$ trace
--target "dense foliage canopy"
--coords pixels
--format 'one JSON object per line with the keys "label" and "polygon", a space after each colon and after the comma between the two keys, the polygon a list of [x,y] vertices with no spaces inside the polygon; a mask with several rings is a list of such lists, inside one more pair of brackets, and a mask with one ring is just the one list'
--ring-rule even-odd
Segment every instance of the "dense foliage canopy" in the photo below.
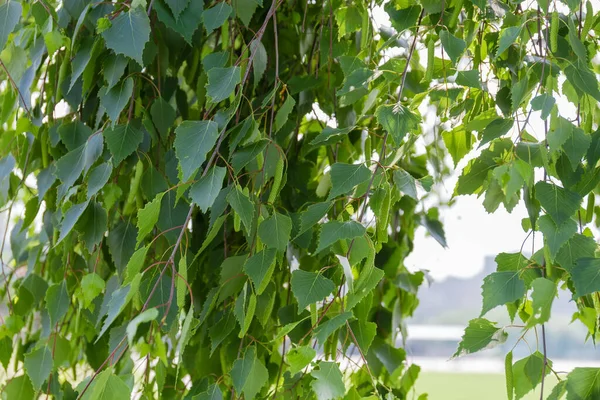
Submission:
{"label": "dense foliage canopy", "polygon": [[[367,2],[359,0],[230,0],[136,0],[96,2],[88,0],[0,0],[0,207],[7,228],[0,247],[3,312],[0,330],[0,362],[4,368],[2,398],[111,399],[148,398],[201,400],[226,398],[411,399],[420,369],[403,351],[407,320],[418,305],[418,287],[427,281],[425,271],[408,271],[403,262],[412,249],[415,229],[425,229],[445,247],[436,189],[467,154],[472,158],[463,169],[454,194],[480,196],[488,213],[503,205],[509,212],[521,201],[528,207],[523,230],[544,235],[544,246],[530,254],[499,254],[497,271],[484,279],[482,315],[470,322],[455,356],[478,351],[506,341],[507,329],[539,330],[538,351],[513,363],[511,351],[506,357],[508,398],[520,398],[554,372],[560,381],[548,398],[599,399],[600,369],[577,368],[567,376],[555,372],[545,350],[545,326],[559,286],[572,292],[577,309],[574,317],[587,325],[592,341],[599,337],[600,261],[592,231],[584,226],[596,220],[595,191],[600,181],[600,142],[596,53],[600,16],[589,1],[401,0]],[[505,304],[513,324],[504,328],[484,318],[488,311]],[[493,225],[481,232],[494,240]],[[384,14],[392,27],[378,26]]]}

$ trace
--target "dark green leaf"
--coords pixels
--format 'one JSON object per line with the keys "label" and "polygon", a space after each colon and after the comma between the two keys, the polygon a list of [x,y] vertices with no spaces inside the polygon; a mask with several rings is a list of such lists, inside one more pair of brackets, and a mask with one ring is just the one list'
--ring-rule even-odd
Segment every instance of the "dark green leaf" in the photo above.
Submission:
{"label": "dark green leaf", "polygon": [[151,28],[148,16],[143,8],[139,7],[133,7],[126,12],[121,12],[112,22],[111,27],[101,33],[106,42],[106,46],[115,51],[116,54],[122,54],[135,60],[140,66],[144,65],[142,57],[145,45],[149,40]]}

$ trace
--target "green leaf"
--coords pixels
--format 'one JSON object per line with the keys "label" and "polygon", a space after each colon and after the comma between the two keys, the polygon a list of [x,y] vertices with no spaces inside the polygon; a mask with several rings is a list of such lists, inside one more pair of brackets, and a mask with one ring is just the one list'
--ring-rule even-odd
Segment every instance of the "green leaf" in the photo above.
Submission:
{"label": "green leaf", "polygon": [[107,369],[99,374],[94,380],[87,390],[84,396],[85,400],[129,400],[131,397],[131,390],[127,384],[120,378],[112,373],[110,369]]}
{"label": "green leaf", "polygon": [[600,291],[600,259],[596,258],[582,258],[584,259],[579,259],[574,267],[571,271],[571,277],[575,290],[574,298],[578,298],[592,293]]}
{"label": "green leaf", "polygon": [[498,57],[512,45],[516,40],[519,36],[522,28],[522,24],[518,26],[513,26],[502,29],[500,33],[498,49],[496,53],[496,57]]}
{"label": "green leaf", "polygon": [[77,180],[83,172],[84,176],[94,163],[98,159],[102,153],[103,147],[103,143],[102,136],[98,135],[92,135],[84,144],[72,151],[66,154],[56,162],[55,174],[57,178],[61,180],[63,189],[59,188],[59,198],[62,198],[66,192]]}
{"label": "green leaf", "polygon": [[106,184],[112,173],[113,167],[112,163],[113,162],[109,161],[99,165],[91,170],[87,183],[88,184],[87,191],[87,198],[88,200],[102,189]]}
{"label": "green leaf", "polygon": [[552,153],[556,152],[561,149],[563,144],[571,137],[573,129],[575,129],[574,125],[569,121],[561,117],[559,117],[556,121],[552,121],[551,129],[548,133],[547,139],[548,147]]}
{"label": "green leaf", "polygon": [[482,287],[483,307],[480,315],[483,316],[489,311],[498,306],[521,299],[525,294],[526,290],[524,282],[519,278],[519,274],[516,272],[505,271],[507,272],[495,272],[485,277]]}
{"label": "green leaf", "polygon": [[130,283],[133,279],[141,270],[147,254],[148,246],[145,246],[140,248],[133,253],[126,266],[125,271],[126,271],[124,280],[124,284]]}
{"label": "green leaf", "polygon": [[89,200],[79,204],[75,204],[70,207],[65,214],[61,222],[60,230],[60,234],[56,244],[60,243],[71,231],[88,206]]}
{"label": "green leaf", "polygon": [[67,149],[69,151],[73,151],[78,147],[84,144],[92,134],[92,129],[82,122],[78,120],[62,124],[58,129],[58,133],[61,140]]}
{"label": "green leaf", "polygon": [[575,234],[566,244],[562,246],[557,255],[555,261],[568,272],[572,270],[578,260],[582,258],[593,258],[597,245],[594,238],[579,234]]}
{"label": "green leaf", "polygon": [[121,222],[115,226],[109,232],[107,242],[110,254],[118,272],[121,274],[124,270],[135,250],[136,245],[137,229],[132,223]]}
{"label": "green leaf", "polygon": [[49,287],[46,293],[45,298],[46,305],[50,319],[50,323],[54,328],[66,314],[70,306],[71,300],[67,290],[66,281],[62,281]]}
{"label": "green leaf", "polygon": [[27,375],[21,375],[9,380],[4,388],[3,387],[2,393],[5,399],[16,400],[31,400],[35,398],[35,391]]}
{"label": "green leaf", "polygon": [[566,380],[567,400],[592,400],[600,397],[600,368],[582,368],[578,367],[573,369],[568,375]]}
{"label": "green leaf", "polygon": [[531,285],[533,290],[531,295],[532,299],[532,313],[530,318],[527,322],[527,327],[532,327],[537,324],[543,324],[549,321],[551,311],[552,303],[558,292],[556,283],[546,278],[536,278]]}
{"label": "green leaf", "polygon": [[209,336],[211,340],[211,349],[210,354],[212,355],[217,348],[226,338],[232,332],[236,325],[236,321],[235,317],[232,312],[229,312],[221,318],[217,323],[209,328]]}
{"label": "green leaf", "polygon": [[458,347],[458,348],[453,357],[459,357],[468,354],[477,352],[485,349],[489,349],[505,342],[508,336],[504,329],[495,325],[496,323],[483,318],[477,318],[472,320],[471,320],[466,328]]}
{"label": "green leaf", "polygon": [[232,13],[233,10],[231,6],[224,1],[218,3],[211,8],[204,11],[203,16],[202,15],[205,28],[208,35],[214,30],[222,26]]}
{"label": "green leaf", "polygon": [[387,133],[391,135],[397,147],[401,145],[406,134],[417,129],[421,119],[408,108],[400,104],[392,104],[379,106],[375,112],[375,114],[377,121]]}
{"label": "green leaf", "polygon": [[182,181],[187,181],[192,178],[205,161],[206,155],[213,147],[219,134],[217,122],[209,121],[184,121],[175,130],[176,136],[174,144],[176,154],[179,161],[179,165],[182,176]]}
{"label": "green leaf", "polygon": [[531,106],[534,111],[541,111],[541,117],[544,121],[549,116],[556,102],[553,96],[546,94],[548,93],[544,93],[539,95],[531,100]]}
{"label": "green leaf", "polygon": [[103,238],[107,228],[107,212],[101,204],[97,202],[92,202],[78,222],[77,229],[80,232],[88,250],[91,253],[96,245],[98,245]]}
{"label": "green leaf", "polygon": [[332,202],[322,202],[313,204],[307,207],[305,211],[301,213],[300,222],[300,229],[296,236],[299,236],[318,223],[327,213],[332,206]]}
{"label": "green leaf", "polygon": [[342,128],[333,128],[326,126],[321,132],[321,133],[314,138],[310,143],[312,145],[329,145],[337,142],[348,135],[352,131],[356,128],[353,126]]}
{"label": "green leaf", "polygon": [[461,39],[456,37],[450,33],[446,30],[442,29],[439,34],[443,48],[451,59],[453,64],[456,65],[458,61],[466,49],[466,45],[465,41]]}
{"label": "green leaf", "polygon": [[208,171],[206,175],[202,177],[190,187],[190,196],[193,202],[197,204],[202,211],[202,212],[206,213],[208,210],[214,203],[221,189],[222,189],[223,181],[227,172],[227,168],[215,166]]}
{"label": "green leaf", "polygon": [[89,308],[92,302],[98,295],[102,293],[105,287],[105,281],[97,274],[92,272],[84,276],[81,280],[81,295],[83,302],[83,308]]}
{"label": "green leaf", "polygon": [[22,7],[20,3],[16,1],[8,1],[1,5],[0,6],[0,51],[2,51],[7,43],[8,37],[12,32],[17,25],[19,23],[22,11]]}
{"label": "green leaf", "polygon": [[129,343],[130,347],[133,345],[138,326],[143,323],[152,321],[156,319],[159,314],[157,308],[150,308],[139,314],[128,323],[126,330]]}
{"label": "green leaf", "polygon": [[164,140],[168,137],[169,131],[174,122],[176,118],[176,113],[169,103],[160,97],[153,102],[150,112],[152,120],[158,131],[160,135]]}
{"label": "green leaf", "polygon": [[269,377],[268,371],[260,359],[257,358],[255,346],[251,346],[246,351],[242,359],[237,359],[234,363],[231,372],[231,376],[234,387],[239,396],[243,393],[246,399],[254,399],[267,382]]}
{"label": "green leaf", "polygon": [[[213,103],[218,103],[228,98],[233,93],[235,88],[241,81],[241,69],[237,65],[232,67],[222,68],[213,68],[208,71],[208,82],[206,85],[207,94]],[[227,4],[223,2],[218,4]]]}
{"label": "green leaf", "polygon": [[153,200],[145,204],[144,208],[138,210],[137,217],[137,225],[138,231],[136,245],[137,248],[147,235],[152,232],[158,221],[160,212],[162,199],[165,193],[164,191],[155,196]]}
{"label": "green leaf", "polygon": [[135,123],[129,122],[125,124],[107,128],[103,133],[108,148],[113,156],[114,162],[117,165],[131,154],[137,150],[143,139],[143,133]]}
{"label": "green leaf", "polygon": [[256,161],[256,159],[263,151],[270,141],[265,139],[263,140],[259,140],[244,147],[235,152],[231,158],[231,164],[233,168],[235,173],[239,173],[244,167],[253,161]]}
{"label": "green leaf", "polygon": [[577,194],[547,182],[539,181],[535,186],[535,195],[541,205],[552,218],[557,225],[561,225],[566,221],[571,218],[579,208],[582,200],[580,196]]}
{"label": "green leaf", "polygon": [[321,361],[318,364],[319,369],[313,369],[310,374],[316,379],[311,382],[311,387],[316,395],[318,400],[331,400],[343,397],[346,391],[342,376],[337,363]]}
{"label": "green leaf", "polygon": [[190,2],[190,0],[165,0],[165,1],[169,7],[175,19],[179,19],[181,14],[187,7]]}
{"label": "green leaf", "polygon": [[458,71],[456,79],[456,84],[463,86],[481,89],[481,84],[479,71],[475,69],[476,70]]}
{"label": "green leaf", "polygon": [[207,390],[193,397],[192,400],[222,400],[223,396],[222,392],[218,385],[217,384],[213,384],[209,386]]}
{"label": "green leaf", "polygon": [[[202,20],[204,1],[199,1],[187,0],[188,6],[178,15],[173,16],[162,0],[156,0],[154,3],[154,8],[158,17],[158,19],[168,27],[182,36],[188,44],[193,45],[193,37]],[[179,3],[179,9],[186,0],[166,0],[167,4],[176,1]]]}
{"label": "green leaf", "polygon": [[316,356],[316,351],[310,346],[306,345],[306,346],[295,347],[289,351],[286,355],[290,373],[292,376],[303,370]]}
{"label": "green leaf", "polygon": [[110,54],[106,59],[104,63],[103,74],[105,80],[107,84],[106,88],[109,90],[115,86],[120,80],[123,75],[128,62],[127,58],[121,55]]}
{"label": "green leaf", "polygon": [[377,324],[373,322],[369,322],[359,319],[347,323],[353,334],[356,339],[356,343],[363,353],[363,354],[367,354],[373,340],[376,335],[377,331]]}
{"label": "green leaf", "polygon": [[112,20],[111,27],[101,33],[108,48],[113,50],[117,54],[122,54],[136,61],[140,66],[144,66],[142,55],[146,44],[149,40],[151,28],[148,16],[142,7],[132,7],[126,12],[121,12],[116,18]]}
{"label": "green leaf", "polygon": [[544,235],[545,242],[548,247],[550,256],[554,259],[560,249],[570,238],[574,236],[577,231],[577,223],[571,219],[566,220],[559,226],[554,222],[552,218],[545,214],[544,216],[540,217],[538,223],[539,228]]}
{"label": "green leaf", "polygon": [[261,223],[258,228],[258,233],[260,238],[265,245],[270,248],[274,248],[282,252],[286,249],[289,242],[292,226],[292,221],[288,216],[275,212],[272,215]]}
{"label": "green leaf", "polygon": [[[541,382],[544,359],[543,355],[536,351],[536,352],[514,363],[512,370],[516,399],[520,399],[532,390]],[[547,359],[549,367],[545,368],[546,376],[550,373],[552,362]]]}
{"label": "green leaf", "polygon": [[393,177],[394,183],[396,187],[401,194],[405,194],[414,199],[414,200],[418,200],[416,182],[413,176],[406,171],[402,169],[394,170]]}
{"label": "green leaf", "polygon": [[108,303],[108,307],[106,319],[105,319],[101,330],[96,339],[96,343],[100,339],[130,301],[132,296],[129,295],[131,289],[132,283],[127,285],[119,288],[113,292]]}
{"label": "green leaf", "polygon": [[372,172],[363,164],[354,164],[336,163],[332,165],[330,172],[332,187],[327,198],[330,200],[342,194],[345,194],[349,192],[355,187],[371,178]]}
{"label": "green leaf", "polygon": [[24,355],[24,363],[25,369],[32,382],[34,390],[38,391],[49,376],[53,368],[53,361],[52,352],[45,346]]}
{"label": "green leaf", "polygon": [[498,118],[490,123],[483,131],[482,139],[478,147],[480,147],[489,142],[495,139],[503,136],[507,134],[512,128],[514,123],[514,119],[506,119]]}
{"label": "green leaf", "polygon": [[310,304],[323,300],[327,296],[331,294],[335,288],[335,284],[329,279],[323,276],[322,274],[300,270],[292,271],[291,286],[292,291],[298,302],[298,307],[299,313],[303,310]]}
{"label": "green leaf", "polygon": [[586,154],[589,147],[591,143],[591,139],[590,135],[587,135],[583,130],[579,128],[574,128],[569,138],[563,143],[562,147],[566,155],[570,162],[572,170],[575,170],[582,159]]}
{"label": "green leaf", "polygon": [[[254,58],[252,64],[254,80],[254,86],[258,85],[264,74],[267,68],[268,56],[265,48],[261,41],[255,39],[251,42],[250,47],[251,53],[254,54]],[[252,0],[245,0],[251,3],[257,4]]]}
{"label": "green leaf", "polygon": [[358,31],[361,27],[363,18],[361,8],[351,5],[346,7],[340,7],[336,9],[334,14],[338,27],[338,39],[341,39],[348,34]]}
{"label": "green leaf", "polygon": [[253,202],[249,199],[247,195],[242,192],[237,186],[234,190],[231,190],[227,196],[227,201],[231,206],[236,213],[240,216],[241,220],[245,227],[248,232],[250,232],[252,228],[252,224],[254,217],[254,206]]}
{"label": "green leaf", "polygon": [[514,392],[514,383],[512,366],[513,354],[512,350],[507,353],[505,360],[505,372],[506,380],[507,396],[508,400],[513,400]]}
{"label": "green leaf", "polygon": [[583,61],[578,61],[574,64],[569,64],[564,70],[567,80],[577,89],[581,92],[588,94],[598,101],[600,101],[600,91],[598,88],[598,83],[595,75]]}
{"label": "green leaf", "polygon": [[459,161],[471,150],[475,140],[475,136],[471,133],[466,131],[464,126],[462,125],[450,131],[446,131],[441,134],[445,145],[452,158],[455,167],[457,166]]}
{"label": "green leaf", "polygon": [[99,92],[99,96],[101,105],[105,110],[114,125],[119,119],[121,113],[125,107],[130,101],[132,96],[134,84],[133,78],[129,77],[120,83],[114,86],[110,89],[103,87]]}
{"label": "green leaf", "polygon": [[233,3],[235,9],[235,14],[241,19],[245,26],[249,26],[251,20],[258,6],[262,6],[262,0],[238,0]]}
{"label": "green leaf", "polygon": [[265,249],[255,254],[247,259],[244,265],[244,271],[252,281],[257,295],[261,295],[264,291],[271,280],[271,277],[275,267],[276,249]]}
{"label": "green leaf", "polygon": [[285,101],[281,107],[280,107],[275,116],[275,131],[273,132],[278,132],[288,120],[289,115],[293,109],[296,103],[295,99],[290,95],[288,95]]}
{"label": "green leaf", "polygon": [[331,221],[322,225],[319,237],[319,244],[317,249],[317,253],[327,248],[340,240],[351,239],[364,235],[366,231],[365,227],[361,224],[355,221],[347,221],[343,222],[339,221]]}
{"label": "green leaf", "polygon": [[344,312],[333,317],[324,322],[322,322],[313,330],[313,335],[316,339],[320,345],[324,345],[328,338],[337,330],[346,324],[349,319],[353,318],[352,312]]}

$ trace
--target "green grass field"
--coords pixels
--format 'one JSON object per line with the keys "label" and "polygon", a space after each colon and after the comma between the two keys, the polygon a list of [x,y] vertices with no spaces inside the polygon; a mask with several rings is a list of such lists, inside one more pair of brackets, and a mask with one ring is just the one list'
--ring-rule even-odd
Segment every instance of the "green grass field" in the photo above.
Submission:
{"label": "green grass field", "polygon": [[[417,393],[429,393],[429,400],[507,400],[505,378],[503,374],[454,373],[432,372],[421,372],[416,384]],[[553,387],[556,383],[556,378],[550,375],[545,380],[544,399],[549,395]],[[531,392],[522,399],[524,400],[538,400],[540,387],[538,386],[535,391]]]}

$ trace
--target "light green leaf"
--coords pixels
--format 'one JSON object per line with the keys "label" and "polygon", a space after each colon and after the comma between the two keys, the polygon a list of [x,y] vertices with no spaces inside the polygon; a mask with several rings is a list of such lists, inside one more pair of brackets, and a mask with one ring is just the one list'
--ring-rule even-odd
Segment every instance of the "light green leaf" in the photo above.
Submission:
{"label": "light green leaf", "polygon": [[84,276],[81,280],[81,297],[83,301],[83,308],[89,308],[92,302],[98,295],[102,293],[105,287],[105,281],[97,274],[92,272]]}
{"label": "light green leaf", "polygon": [[490,123],[483,131],[482,139],[478,147],[480,147],[489,142],[495,139],[503,136],[507,134],[512,128],[514,123],[514,119],[508,119],[498,118]]}
{"label": "light green leaf", "polygon": [[103,87],[99,92],[99,96],[101,105],[105,110],[113,124],[117,123],[121,113],[125,107],[130,101],[132,96],[134,83],[133,78],[129,77],[120,83],[114,86],[110,89]]}
{"label": "light green leaf", "polygon": [[579,195],[568,190],[546,182],[541,181],[535,184],[535,195],[541,205],[552,218],[557,225],[561,225],[573,216],[578,209],[582,200]]}
{"label": "light green leaf", "polygon": [[149,308],[143,312],[138,315],[129,322],[126,329],[129,345],[132,346],[134,341],[138,326],[143,323],[152,321],[156,319],[159,314],[157,308]]}
{"label": "light green leaf", "polygon": [[124,280],[124,284],[130,283],[133,279],[141,270],[147,254],[148,246],[145,246],[138,249],[133,253],[126,266],[125,271],[126,271]]}
{"label": "light green leaf", "polygon": [[152,232],[158,221],[160,212],[162,199],[165,193],[164,191],[155,196],[153,200],[145,204],[144,208],[138,210],[137,217],[137,225],[138,231],[136,245],[137,248],[147,235]]}
{"label": "light green leaf", "polygon": [[363,164],[356,164],[336,163],[332,165],[330,172],[332,187],[328,196],[328,201],[342,194],[345,194],[349,192],[358,185],[370,179],[372,175],[371,171]]}
{"label": "light green leaf", "polygon": [[275,263],[276,249],[271,248],[260,251],[247,259],[244,265],[244,271],[253,282],[255,290],[258,295],[262,294],[271,280],[271,277],[275,267]]}
{"label": "light green leaf", "polygon": [[28,375],[30,378],[34,389],[38,391],[51,373],[53,366],[53,360],[52,353],[48,347],[44,346],[25,355],[24,360],[24,365]]}
{"label": "light green leaf", "polygon": [[227,201],[231,206],[236,213],[240,216],[241,220],[245,227],[248,232],[250,232],[252,228],[252,224],[254,217],[254,206],[253,202],[249,199],[247,195],[242,192],[237,186],[234,190],[231,190],[227,196]]}
{"label": "light green leaf", "polygon": [[[208,71],[208,82],[206,85],[207,94],[213,103],[218,103],[228,98],[233,93],[235,88],[241,81],[241,69],[237,66],[231,66],[233,67],[219,68],[213,68]],[[227,4],[223,2],[218,4]]]}
{"label": "light green leaf", "polygon": [[300,270],[296,270],[292,272],[291,285],[291,289],[298,302],[298,310],[299,314],[303,310],[310,304],[323,300],[327,296],[331,294],[335,288],[335,284],[329,279],[323,276],[322,274]]}
{"label": "light green leaf", "polygon": [[102,328],[96,339],[96,343],[100,339],[111,325],[116,319],[128,303],[132,296],[129,296],[132,284],[128,284],[127,286],[121,287],[113,292],[110,299],[108,303],[108,312],[103,324]]}
{"label": "light green leaf", "polygon": [[495,323],[483,318],[477,318],[472,320],[471,320],[466,328],[461,341],[458,346],[458,348],[453,357],[459,357],[468,354],[477,352],[485,349],[489,349],[505,342],[509,335],[501,328],[495,325]]}
{"label": "light green leaf", "polygon": [[251,346],[246,351],[242,359],[237,359],[234,363],[231,372],[231,376],[234,387],[240,397],[243,392],[245,399],[254,399],[268,380],[269,376],[268,370],[264,365],[261,360],[257,358],[255,346]]}
{"label": "light green leaf", "polygon": [[572,136],[572,132],[575,128],[573,124],[569,121],[561,117],[560,116],[557,120],[553,120],[552,122],[550,131],[548,132],[547,139],[548,146],[551,152],[554,153],[561,149],[563,144]]}
{"label": "light green leaf", "polygon": [[550,254],[553,260],[562,246],[572,237],[574,236],[577,231],[577,224],[574,220],[570,219],[565,220],[562,224],[557,225],[549,215],[544,215],[539,218],[538,224],[539,228],[544,235],[544,238]]}
{"label": "light green leaf", "polygon": [[148,16],[142,7],[135,7],[126,12],[121,12],[112,22],[111,27],[101,33],[106,42],[106,46],[111,49],[117,54],[122,54],[135,60],[140,66],[144,67],[142,56],[144,48],[150,37],[150,22]]}
{"label": "light green leaf", "polygon": [[275,212],[270,217],[265,220],[259,225],[258,232],[260,238],[267,247],[274,248],[280,251],[285,251],[289,242],[292,226],[292,221],[288,216]]}
{"label": "light green leaf", "polygon": [[202,177],[190,187],[190,196],[193,202],[197,204],[202,211],[202,212],[206,213],[208,210],[214,203],[222,187],[227,170],[225,167],[214,166],[208,171],[206,175]]}
{"label": "light green leaf", "polygon": [[400,104],[392,104],[379,106],[375,112],[375,114],[377,121],[387,133],[391,135],[397,147],[401,145],[406,134],[417,129],[421,119],[408,108]]}
{"label": "light green leaf", "polygon": [[[536,351],[536,352],[514,363],[512,370],[515,392],[517,400],[523,397],[532,390],[541,382],[544,359],[543,355]],[[551,372],[552,362],[547,360],[549,367],[545,368],[546,375]]]}
{"label": "light green leaf", "polygon": [[485,277],[482,287],[483,307],[480,315],[482,316],[494,308],[501,305],[518,300],[524,296],[526,290],[524,282],[519,277],[518,272],[505,271],[507,272],[495,272]]}
{"label": "light green leaf", "polygon": [[471,150],[475,140],[475,136],[471,133],[466,131],[464,126],[462,125],[450,131],[446,131],[441,134],[445,145],[452,158],[455,167],[457,166],[459,161]]}
{"label": "light green leaf", "polygon": [[439,34],[441,41],[443,47],[446,52],[452,61],[452,63],[456,65],[466,48],[466,44],[464,40],[456,37],[443,28]]}
{"label": "light green leaf", "polygon": [[290,374],[293,376],[304,369],[316,356],[316,351],[310,346],[306,345],[306,346],[295,347],[288,352],[286,356],[289,367]]}
{"label": "light green leaf", "polygon": [[317,364],[319,368],[311,371],[311,375],[316,379],[311,382],[311,386],[318,400],[333,400],[344,396],[346,389],[343,381],[343,377],[336,362],[329,362],[321,361]]}
{"label": "light green leaf", "polygon": [[356,343],[363,353],[363,354],[367,354],[373,340],[376,335],[377,331],[377,324],[373,322],[368,322],[361,319],[357,319],[347,323],[353,334],[356,339]]}
{"label": "light green leaf", "polygon": [[546,278],[536,278],[531,285],[533,290],[531,295],[532,299],[532,314],[527,322],[527,327],[532,327],[537,324],[543,324],[550,320],[551,309],[554,298],[557,296],[557,284]]}
{"label": "light green leaf", "polygon": [[568,374],[566,383],[567,395],[567,400],[592,400],[600,398],[600,368],[589,368],[591,367],[583,368],[579,367],[574,369]]}
{"label": "light green leaf", "polygon": [[496,53],[496,57],[499,57],[505,51],[516,41],[519,36],[521,31],[522,25],[517,26],[513,26],[502,29],[500,33],[498,49]]}
{"label": "light green leaf", "polygon": [[350,5],[346,7],[341,7],[337,8],[334,14],[338,27],[338,39],[342,39],[346,35],[357,31],[361,28],[362,24],[363,17],[360,8],[353,5]]}
{"label": "light green leaf", "polygon": [[66,314],[69,308],[71,302],[69,294],[67,290],[66,281],[49,286],[45,296],[46,305],[52,326],[55,327]]}
{"label": "light green leaf", "polygon": [[214,121],[185,121],[175,129],[176,136],[174,144],[176,154],[179,161],[179,165],[182,176],[182,181],[187,181],[192,178],[204,162],[208,151],[212,149],[219,135],[218,126]]}
{"label": "light green leaf", "polygon": [[571,277],[575,290],[574,298],[578,298],[595,292],[600,292],[600,259],[596,258],[582,258],[584,259],[579,259],[574,267],[571,271]]}
{"label": "light green leaf", "polygon": [[325,249],[340,240],[351,239],[364,235],[366,231],[365,227],[361,224],[355,221],[347,221],[343,222],[339,221],[331,221],[322,225],[319,237],[319,244],[316,251],[317,253]]}
{"label": "light green leaf", "polygon": [[214,30],[222,26],[232,13],[233,10],[231,6],[224,1],[218,3],[214,6],[204,12],[202,17],[207,34],[210,34]]}
{"label": "light green leaf", "polygon": [[2,390],[3,398],[13,400],[30,400],[34,399],[36,390],[35,391],[27,375],[24,374],[9,380]]}
{"label": "light green leaf", "polygon": [[112,373],[110,369],[107,369],[99,374],[94,380],[87,390],[82,400],[129,400],[131,397],[131,390],[122,379]]}
{"label": "light green leaf", "polygon": [[7,42],[9,36],[17,25],[19,23],[22,11],[22,7],[20,3],[16,1],[8,1],[0,5],[0,51],[2,51]]}

